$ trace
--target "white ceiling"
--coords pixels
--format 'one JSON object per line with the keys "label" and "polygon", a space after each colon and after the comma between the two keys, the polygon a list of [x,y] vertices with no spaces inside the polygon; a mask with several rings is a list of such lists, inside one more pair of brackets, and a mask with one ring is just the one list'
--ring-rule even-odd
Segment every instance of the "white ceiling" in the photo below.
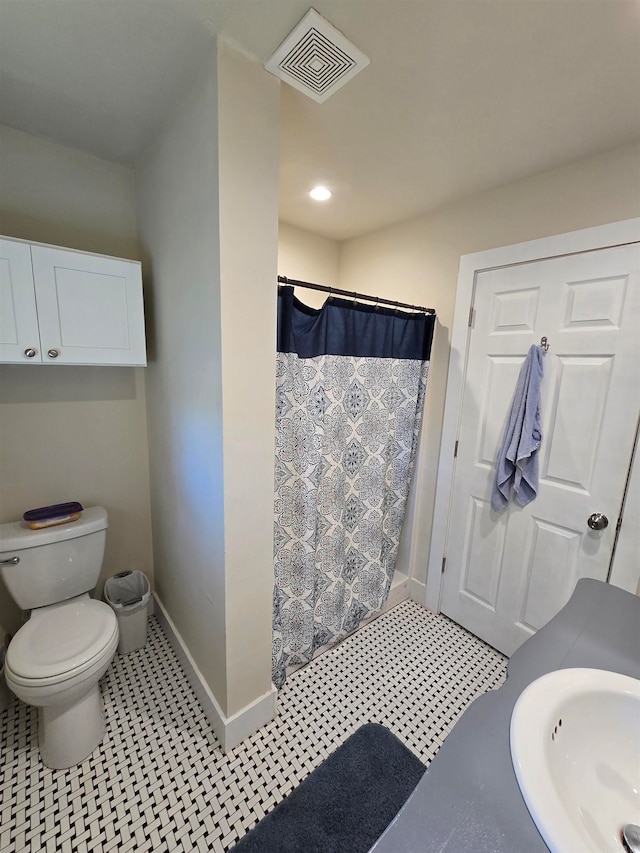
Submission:
{"label": "white ceiling", "polygon": [[[640,139],[640,0],[313,0],[313,6],[371,58],[371,65],[323,104],[316,104],[288,86],[282,85],[281,217],[284,221],[334,239],[346,239],[437,208],[452,200]],[[0,122],[130,165],[159,128],[215,34],[221,34],[263,64],[309,8],[309,0],[0,0]],[[335,193],[332,200],[319,206],[306,195],[316,182],[326,183]]]}

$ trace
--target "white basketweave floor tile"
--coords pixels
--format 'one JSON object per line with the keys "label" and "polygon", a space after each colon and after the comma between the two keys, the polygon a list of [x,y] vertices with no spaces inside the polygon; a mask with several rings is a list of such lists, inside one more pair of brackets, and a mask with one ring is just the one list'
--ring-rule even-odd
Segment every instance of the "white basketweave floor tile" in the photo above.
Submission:
{"label": "white basketweave floor tile", "polygon": [[226,851],[362,724],[373,720],[392,730],[425,764],[430,761],[465,708],[479,694],[502,685],[508,660],[444,616],[434,614],[407,600],[370,623],[290,677],[278,696],[278,716],[232,751],[224,755],[158,622],[151,617],[146,648],[126,656],[117,656],[101,682],[108,728],[102,744],[79,766],[57,772],[43,767],[37,755],[37,710],[15,700],[0,716],[0,853],[90,851],[99,852]]}

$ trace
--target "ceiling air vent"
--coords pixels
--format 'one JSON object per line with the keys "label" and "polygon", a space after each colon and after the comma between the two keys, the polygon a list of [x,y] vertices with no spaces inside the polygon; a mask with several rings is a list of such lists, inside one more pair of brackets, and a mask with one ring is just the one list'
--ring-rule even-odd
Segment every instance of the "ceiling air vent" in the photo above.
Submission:
{"label": "ceiling air vent", "polygon": [[341,33],[314,10],[310,9],[297,26],[282,43],[265,66],[267,70],[317,102],[323,102],[369,64],[370,60]]}

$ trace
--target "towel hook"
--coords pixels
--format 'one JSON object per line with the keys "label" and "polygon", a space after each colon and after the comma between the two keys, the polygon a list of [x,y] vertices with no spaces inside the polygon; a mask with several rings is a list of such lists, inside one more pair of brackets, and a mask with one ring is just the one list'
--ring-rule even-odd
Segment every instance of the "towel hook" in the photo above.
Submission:
{"label": "towel hook", "polygon": [[546,336],[542,336],[540,343],[541,349],[542,347],[546,355],[549,349],[549,345],[548,340]]}

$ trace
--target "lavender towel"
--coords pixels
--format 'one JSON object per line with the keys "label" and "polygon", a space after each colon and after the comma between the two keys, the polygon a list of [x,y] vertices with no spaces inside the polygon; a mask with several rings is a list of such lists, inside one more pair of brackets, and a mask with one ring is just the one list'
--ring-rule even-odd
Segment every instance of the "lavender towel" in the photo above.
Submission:
{"label": "lavender towel", "polygon": [[541,347],[532,344],[520,372],[508,420],[496,461],[496,475],[491,498],[491,509],[498,511],[508,504],[512,487],[516,502],[523,507],[536,498],[538,487],[538,453],[542,438],[540,422],[540,394],[543,375],[543,351]]}

